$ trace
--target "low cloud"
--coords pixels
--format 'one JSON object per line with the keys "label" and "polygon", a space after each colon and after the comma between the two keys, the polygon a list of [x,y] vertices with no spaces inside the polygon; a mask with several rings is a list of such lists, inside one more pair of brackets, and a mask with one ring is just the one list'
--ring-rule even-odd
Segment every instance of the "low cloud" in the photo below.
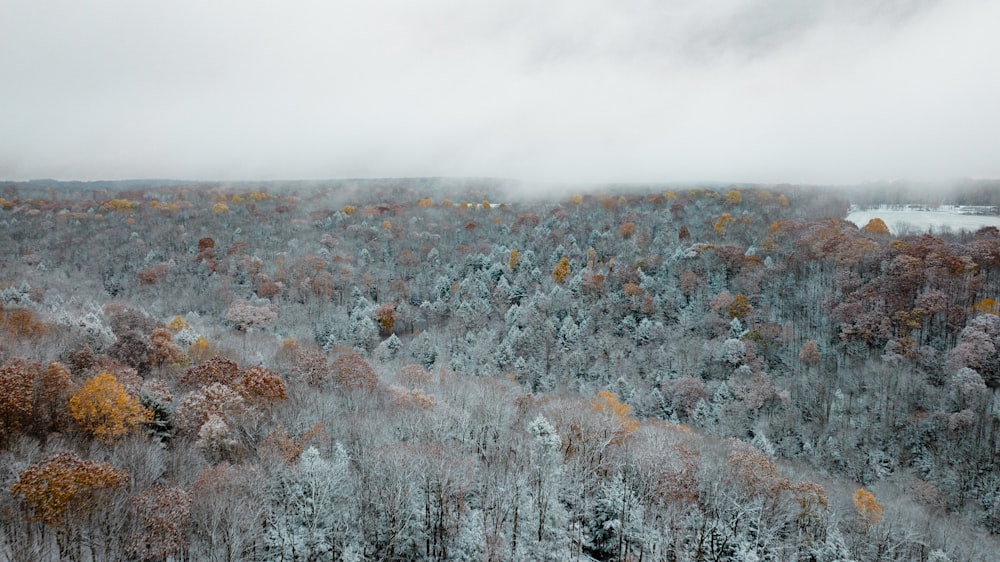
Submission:
{"label": "low cloud", "polygon": [[93,2],[34,2],[0,8],[0,178],[108,179],[146,177],[245,179],[422,176],[489,176],[567,182],[703,180],[838,183],[905,177],[920,179],[1000,175],[1000,110],[1000,80],[992,60],[1000,41],[991,26],[1000,19],[1000,4],[972,0],[800,1],[795,0],[627,1],[460,1],[346,3],[317,1],[204,3],[187,0],[159,4],[108,0]]}

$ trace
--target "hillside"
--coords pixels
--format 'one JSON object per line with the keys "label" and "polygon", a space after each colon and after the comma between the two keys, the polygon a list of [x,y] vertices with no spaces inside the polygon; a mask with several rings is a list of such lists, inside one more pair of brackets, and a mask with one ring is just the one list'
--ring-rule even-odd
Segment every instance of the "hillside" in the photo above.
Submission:
{"label": "hillside", "polygon": [[793,186],[596,186],[550,198],[504,180],[389,179],[327,182],[211,183],[8,183],[0,193],[0,560],[678,560],[983,560],[1000,548],[1000,472],[997,468],[1000,370],[1000,232],[996,230],[896,237],[875,220],[861,228],[847,221],[848,193]]}

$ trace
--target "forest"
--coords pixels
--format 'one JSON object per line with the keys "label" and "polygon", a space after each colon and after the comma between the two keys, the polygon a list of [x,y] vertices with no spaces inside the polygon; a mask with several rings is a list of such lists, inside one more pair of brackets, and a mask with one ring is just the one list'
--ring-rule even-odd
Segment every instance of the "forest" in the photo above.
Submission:
{"label": "forest", "polygon": [[[550,193],[492,179],[389,179],[317,182],[4,182],[0,190],[0,561],[649,561],[982,561],[1000,553],[1000,400],[1000,230],[893,236],[877,218],[861,228],[844,219],[857,191],[787,185],[623,185],[570,187]],[[953,203],[996,205],[993,186],[971,182],[945,194]],[[889,189],[860,203],[899,203]]]}

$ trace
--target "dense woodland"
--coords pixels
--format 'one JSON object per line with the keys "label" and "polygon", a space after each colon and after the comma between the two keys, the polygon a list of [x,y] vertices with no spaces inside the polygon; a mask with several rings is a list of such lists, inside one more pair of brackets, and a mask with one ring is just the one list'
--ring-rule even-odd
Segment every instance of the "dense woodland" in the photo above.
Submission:
{"label": "dense woodland", "polygon": [[845,221],[849,195],[814,188],[614,186],[533,198],[500,181],[403,180],[280,184],[107,184],[9,183],[0,192],[0,560],[158,560],[239,561],[400,560],[805,561],[872,560],[971,561],[995,558],[1000,530],[1000,401],[1000,231],[895,237],[877,220],[862,228]]}

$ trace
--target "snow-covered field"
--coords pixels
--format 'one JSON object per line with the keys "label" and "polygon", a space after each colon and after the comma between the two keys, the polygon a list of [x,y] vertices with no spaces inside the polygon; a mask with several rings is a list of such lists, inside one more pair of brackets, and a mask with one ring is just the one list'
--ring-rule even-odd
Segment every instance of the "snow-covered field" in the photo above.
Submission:
{"label": "snow-covered field", "polygon": [[990,225],[1000,228],[1000,216],[965,214],[957,207],[945,206],[924,210],[916,206],[895,206],[876,209],[860,210],[853,207],[845,219],[863,228],[870,219],[877,217],[882,219],[895,236],[902,233],[943,232],[947,231],[956,232],[963,230],[974,231]]}

